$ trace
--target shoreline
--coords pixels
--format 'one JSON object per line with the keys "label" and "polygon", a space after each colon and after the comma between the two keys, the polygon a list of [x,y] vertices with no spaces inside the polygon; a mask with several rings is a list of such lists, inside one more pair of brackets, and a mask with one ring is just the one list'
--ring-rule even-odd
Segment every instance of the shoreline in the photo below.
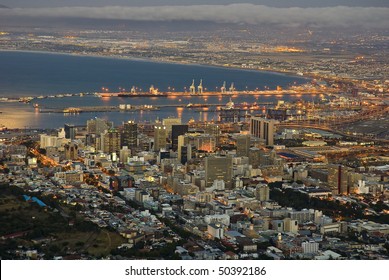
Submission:
{"label": "shoreline", "polygon": [[[168,64],[185,66],[186,65],[190,66],[207,67],[236,70],[242,71],[253,72],[257,72],[297,78],[304,79],[308,82],[313,79],[318,78],[318,76],[314,76],[309,75],[305,73],[301,76],[294,72],[283,71],[271,69],[249,69],[231,66],[222,65],[206,64],[187,62],[181,62],[166,60],[161,60],[150,58],[144,58],[132,56],[123,56],[117,55],[109,56],[111,55],[86,54],[74,53],[55,51],[33,50],[11,49],[0,49],[0,52],[10,52],[33,53],[41,54],[58,55],[63,55],[83,57],[100,58],[111,59],[126,60],[143,62],[150,63]],[[319,76],[320,78],[325,78]]]}

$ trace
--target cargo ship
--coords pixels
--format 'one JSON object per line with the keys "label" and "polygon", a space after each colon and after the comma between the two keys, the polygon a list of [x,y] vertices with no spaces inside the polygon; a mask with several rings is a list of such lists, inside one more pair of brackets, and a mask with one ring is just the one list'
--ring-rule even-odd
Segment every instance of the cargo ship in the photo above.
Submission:
{"label": "cargo ship", "polygon": [[119,97],[166,97],[169,95],[165,93],[146,93],[148,92],[140,93],[122,92],[121,92],[116,95]]}

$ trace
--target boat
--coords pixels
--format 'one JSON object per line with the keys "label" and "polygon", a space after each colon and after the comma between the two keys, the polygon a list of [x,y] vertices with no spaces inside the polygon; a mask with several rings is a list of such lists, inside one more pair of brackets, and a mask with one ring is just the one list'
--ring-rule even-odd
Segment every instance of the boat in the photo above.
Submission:
{"label": "boat", "polygon": [[136,93],[126,92],[122,92],[117,94],[118,97],[165,97],[169,96],[165,93],[154,93],[156,94],[150,93]]}
{"label": "boat", "polygon": [[190,103],[185,106],[188,108],[204,108],[209,106],[206,104],[194,104]]}

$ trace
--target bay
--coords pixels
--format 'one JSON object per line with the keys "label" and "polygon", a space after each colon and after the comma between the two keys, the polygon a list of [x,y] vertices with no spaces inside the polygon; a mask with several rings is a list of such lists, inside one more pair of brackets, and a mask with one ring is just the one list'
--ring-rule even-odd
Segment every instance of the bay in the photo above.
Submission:
{"label": "bay", "polygon": [[[198,65],[186,65],[126,59],[33,52],[7,51],[0,51],[0,97],[10,97],[52,95],[63,93],[99,92],[103,86],[114,92],[122,88],[129,88],[136,86],[146,91],[152,84],[161,91],[173,90],[182,91],[190,86],[194,78],[196,87],[202,78],[205,89],[213,91],[220,87],[225,80],[228,88],[232,81],[237,90],[249,90],[269,88],[274,89],[278,86],[286,87],[290,85],[306,83],[307,79],[300,77],[276,73]],[[45,114],[37,112],[31,104],[9,103],[0,103],[0,123],[10,128],[54,128],[61,127],[65,123],[71,123],[77,125],[84,125],[89,118],[100,117],[111,120],[117,125],[127,120],[144,121],[153,121],[157,118],[180,117],[185,122],[191,119],[200,120],[217,120],[217,114],[210,112],[200,113],[192,109],[163,108],[159,111],[134,112],[85,113],[76,115],[62,114]],[[43,107],[94,106],[117,105],[121,104],[142,105],[186,104],[191,103],[224,104],[228,102],[230,97],[226,96],[218,96],[206,97],[192,96],[163,98],[147,97],[125,98],[100,98],[93,96],[39,99],[33,100]],[[281,99],[286,100],[311,99],[311,96],[245,96],[233,97],[235,103],[250,102],[274,102]]]}

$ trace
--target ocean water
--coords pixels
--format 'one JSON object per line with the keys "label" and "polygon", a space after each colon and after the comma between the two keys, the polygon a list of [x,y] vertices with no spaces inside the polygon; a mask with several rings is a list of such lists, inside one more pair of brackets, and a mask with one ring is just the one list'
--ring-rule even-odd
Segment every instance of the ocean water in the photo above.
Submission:
{"label": "ocean water", "polygon": [[[29,52],[0,51],[0,97],[11,97],[53,95],[61,93],[100,92],[103,86],[113,92],[117,92],[121,88],[130,89],[133,85],[145,91],[152,85],[162,91],[172,90],[177,91],[183,91],[188,88],[194,78],[196,86],[202,78],[204,87],[211,91],[217,90],[225,80],[228,88],[232,81],[238,90],[249,90],[269,88],[274,89],[279,85],[283,87],[294,84],[307,83],[307,79],[300,77],[275,73],[195,65],[187,65],[152,62],[148,61],[58,54]],[[217,119],[217,114],[211,112],[201,113],[189,109],[165,108],[159,111],[141,112],[84,113],[76,115],[62,114],[43,114],[35,110],[31,104],[13,103],[0,103],[0,123],[10,128],[52,128],[61,127],[65,123],[72,123],[76,125],[86,124],[86,120],[96,117],[106,118],[118,124],[128,120],[145,121],[153,121],[157,118],[173,117],[181,116],[184,122],[190,119],[201,120],[208,120]],[[192,96],[165,98],[146,97],[128,98],[100,98],[92,96],[58,98],[36,99],[35,103],[48,108],[74,106],[85,106],[92,105],[99,106],[125,104],[139,105],[144,104],[156,105],[167,104],[182,104],[195,103],[224,104],[228,102],[230,97],[196,97]],[[274,102],[280,99],[288,100],[306,98],[313,98],[309,96],[280,96],[243,96],[233,97],[233,101],[237,103],[246,102]]]}

